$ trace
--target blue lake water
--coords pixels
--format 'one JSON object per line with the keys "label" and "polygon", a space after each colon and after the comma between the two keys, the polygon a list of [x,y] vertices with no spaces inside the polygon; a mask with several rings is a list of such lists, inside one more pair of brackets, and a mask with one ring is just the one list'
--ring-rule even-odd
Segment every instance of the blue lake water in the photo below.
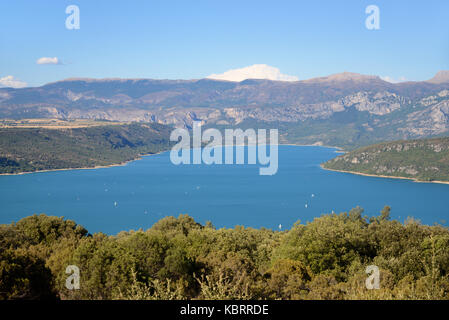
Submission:
{"label": "blue lake water", "polygon": [[368,177],[323,170],[319,164],[336,156],[336,149],[320,147],[279,146],[279,168],[277,174],[270,176],[259,176],[259,165],[172,165],[168,152],[145,157],[141,160],[132,162],[124,166],[87,170],[58,171],[9,176],[0,176],[0,223],[10,223],[35,213],[43,213],[69,218],[86,227],[91,233],[101,231],[112,235],[122,230],[148,228],[164,216],[186,213],[202,224],[209,220],[217,227],[232,227],[239,225],[277,229],[280,223],[285,228],[290,228],[295,221],[307,222],[324,213],[347,211],[358,205],[365,209],[365,214],[369,216],[377,215],[386,204],[392,206],[392,217],[403,221],[409,216],[419,219],[426,224],[440,223],[446,225],[449,220],[449,185],[426,183],[417,183],[407,180]]}

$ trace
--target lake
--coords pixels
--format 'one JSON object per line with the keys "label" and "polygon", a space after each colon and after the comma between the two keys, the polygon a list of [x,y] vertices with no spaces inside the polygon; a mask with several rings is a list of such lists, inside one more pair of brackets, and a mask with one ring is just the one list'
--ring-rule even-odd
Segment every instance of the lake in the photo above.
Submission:
{"label": "lake", "polygon": [[0,198],[1,204],[0,223],[10,223],[35,213],[43,213],[69,218],[86,227],[91,233],[100,231],[109,234],[115,234],[122,230],[149,228],[154,223],[165,216],[186,213],[202,224],[209,220],[217,227],[232,227],[239,225],[277,229],[280,224],[285,228],[290,228],[298,219],[305,223],[324,213],[348,211],[355,206],[363,207],[367,216],[377,215],[386,204],[392,207],[392,217],[403,221],[408,217],[413,217],[427,224],[439,223],[445,225],[449,219],[449,185],[426,183],[415,183],[409,180],[369,177],[323,170],[319,164],[336,156],[336,149],[316,146],[279,146],[279,168],[277,174],[272,176],[259,176],[259,165],[173,165],[168,152],[144,157],[140,160],[121,166],[88,170],[75,170],[44,172],[20,175],[0,176]]}

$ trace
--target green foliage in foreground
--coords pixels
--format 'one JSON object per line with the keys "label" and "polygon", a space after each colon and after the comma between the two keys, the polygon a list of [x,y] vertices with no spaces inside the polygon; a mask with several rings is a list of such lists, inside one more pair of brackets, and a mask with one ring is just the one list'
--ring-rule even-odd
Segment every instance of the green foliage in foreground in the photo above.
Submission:
{"label": "green foliage in foreground", "polygon": [[354,151],[344,154],[323,164],[324,168],[368,174],[410,178],[422,181],[449,181],[449,138],[438,138],[434,139],[428,139],[399,141],[383,143],[358,149]]}
{"label": "green foliage in foreground", "polygon": [[[324,215],[305,225],[297,222],[290,231],[246,228],[238,226],[233,229],[215,229],[210,223],[202,226],[186,215],[164,218],[148,230],[129,231],[110,236],[100,233],[91,235],[82,227],[69,220],[43,215],[30,216],[10,225],[0,225],[0,297],[4,299],[37,299],[50,298],[73,299],[449,299],[449,230],[441,226],[426,226],[410,219],[404,224],[389,219],[390,208],[386,207],[377,218],[362,217],[363,209],[356,208],[347,213]],[[380,290],[368,290],[365,286],[365,267],[372,264],[380,268]],[[64,272],[69,264],[79,266],[81,278],[79,290],[69,290],[64,286],[68,275]]]}
{"label": "green foliage in foreground", "polygon": [[117,164],[134,159],[143,154],[157,153],[169,148],[170,127],[157,124],[136,124],[124,125],[95,126],[80,128],[52,129],[34,128],[16,128],[0,129],[0,173],[14,173],[56,169],[93,167]]}

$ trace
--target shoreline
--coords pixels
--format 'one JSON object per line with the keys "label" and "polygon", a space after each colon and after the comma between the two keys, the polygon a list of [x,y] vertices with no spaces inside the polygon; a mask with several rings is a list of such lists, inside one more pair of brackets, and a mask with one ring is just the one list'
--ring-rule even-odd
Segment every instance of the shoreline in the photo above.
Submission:
{"label": "shoreline", "polygon": [[[137,161],[142,159],[142,157],[155,155],[163,153],[170,150],[166,150],[164,151],[160,151],[156,153],[143,154],[133,159],[120,163],[101,166],[88,167],[72,168],[49,169],[26,172],[10,173],[0,173],[0,176],[5,176],[20,175],[37,173],[50,172],[58,171],[75,170],[88,170],[108,168],[119,166],[124,166],[131,162]],[[278,144],[278,146],[286,146],[309,147],[320,147],[336,149],[335,153],[346,153],[343,148],[334,146],[320,145],[315,144],[307,145],[294,144],[288,143],[283,144]],[[347,173],[352,173],[351,171]],[[440,182],[445,183],[447,182]],[[225,146],[227,145],[222,145]]]}
{"label": "shoreline", "polygon": [[[137,161],[142,159],[142,157],[155,155],[170,151],[166,150],[164,151],[160,151],[156,153],[143,154],[133,159],[120,163],[101,166],[88,167],[72,168],[49,169],[26,172],[8,173],[0,173],[0,176],[5,176],[20,175],[38,173],[58,171],[73,170],[89,170],[107,168],[119,166],[124,166],[131,162]],[[343,150],[342,148],[338,147],[327,146],[321,145],[306,145],[286,144],[279,144],[277,145],[298,146],[303,146],[301,147],[310,146],[316,146],[330,148],[334,148],[339,150]],[[222,145],[225,146],[227,145]]]}
{"label": "shoreline", "polygon": [[0,176],[4,176],[21,175],[37,173],[52,172],[57,171],[78,170],[90,170],[108,168],[114,167],[123,166],[127,165],[129,163],[140,160],[143,158],[141,157],[156,155],[160,154],[164,152],[167,152],[168,150],[164,151],[161,151],[156,153],[152,153],[144,154],[140,155],[134,159],[128,160],[120,163],[107,165],[98,166],[90,167],[68,168],[53,169],[39,170],[26,172],[10,173],[0,173]]}
{"label": "shoreline", "polygon": [[449,186],[449,181],[440,181],[436,180],[432,181],[422,181],[415,178],[403,177],[395,176],[379,175],[362,173],[353,171],[341,170],[325,168],[321,163],[320,166],[323,170],[325,170],[337,172],[353,174],[357,175],[370,177],[387,178],[395,179],[410,180],[413,182],[418,183],[429,183],[444,184],[448,184]]}
{"label": "shoreline", "polygon": [[343,148],[335,146],[322,145],[314,144],[307,145],[295,144],[291,144],[287,143],[285,144],[277,144],[280,145],[291,146],[308,147],[321,147],[328,148],[337,149],[336,153],[345,153],[348,152],[343,149]]}
{"label": "shoreline", "polygon": [[[40,170],[28,172],[8,173],[0,173],[0,176],[5,176],[20,175],[38,173],[58,171],[75,170],[88,170],[108,168],[127,165],[127,164],[135,161],[142,160],[142,157],[157,155],[168,151],[170,150],[165,150],[154,153],[143,154],[133,159],[120,163],[101,166],[88,167],[72,168],[48,169],[44,170]],[[384,178],[398,179],[409,180],[416,183],[428,183],[445,184],[449,185],[449,181],[441,181],[437,180],[433,181],[422,181],[415,178],[393,176],[381,175],[369,174],[352,171],[332,169],[326,168],[321,163],[320,165],[321,169],[330,171],[353,174],[362,176]],[[278,146],[286,146],[309,147],[320,147],[331,148],[336,149],[335,153],[346,153],[343,148],[334,146],[316,145],[315,144],[309,145],[290,144],[278,144]]]}

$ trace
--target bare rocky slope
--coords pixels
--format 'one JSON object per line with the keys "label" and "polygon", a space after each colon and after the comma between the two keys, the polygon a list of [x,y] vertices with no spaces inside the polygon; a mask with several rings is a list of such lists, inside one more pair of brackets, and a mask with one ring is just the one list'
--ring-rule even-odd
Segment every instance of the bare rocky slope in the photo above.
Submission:
{"label": "bare rocky slope", "polygon": [[227,126],[280,128],[282,142],[327,144],[351,148],[379,141],[446,135],[449,129],[449,77],[447,71],[442,71],[429,81],[392,84],[377,77],[346,72],[325,77],[293,82],[261,80],[247,80],[240,82],[221,81],[208,79],[190,80],[112,79],[70,79],[48,84],[40,87],[16,89],[0,88],[0,118],[20,119],[25,118],[92,119],[120,121],[150,122],[173,125],[177,127],[190,127],[193,120],[199,120],[209,126]]}

